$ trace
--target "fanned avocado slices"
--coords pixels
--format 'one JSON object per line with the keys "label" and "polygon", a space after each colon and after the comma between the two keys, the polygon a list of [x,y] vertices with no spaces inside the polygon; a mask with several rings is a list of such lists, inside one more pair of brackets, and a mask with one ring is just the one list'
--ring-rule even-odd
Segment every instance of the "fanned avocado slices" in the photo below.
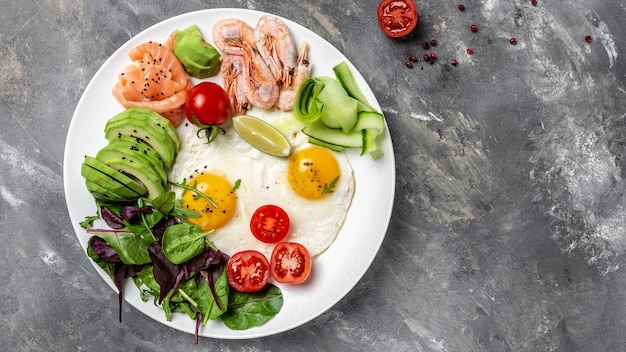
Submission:
{"label": "fanned avocado slices", "polygon": [[132,107],[114,116],[107,121],[105,128],[105,138],[109,141],[108,145],[102,148],[95,157],[87,156],[81,168],[81,173],[85,178],[88,189],[97,198],[115,201],[127,201],[146,196],[152,199],[157,197],[164,192],[167,181],[166,169],[171,167],[180,148],[180,142],[177,131],[170,122],[159,114],[152,110],[144,108]]}

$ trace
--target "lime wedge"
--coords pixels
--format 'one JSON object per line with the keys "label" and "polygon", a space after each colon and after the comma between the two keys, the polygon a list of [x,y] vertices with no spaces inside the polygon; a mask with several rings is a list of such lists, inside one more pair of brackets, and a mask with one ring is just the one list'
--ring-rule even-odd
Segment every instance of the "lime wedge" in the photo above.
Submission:
{"label": "lime wedge", "polygon": [[232,118],[234,128],[238,135],[257,149],[268,154],[281,157],[288,157],[291,152],[291,147],[287,138],[274,127],[261,119],[247,115],[238,115]]}

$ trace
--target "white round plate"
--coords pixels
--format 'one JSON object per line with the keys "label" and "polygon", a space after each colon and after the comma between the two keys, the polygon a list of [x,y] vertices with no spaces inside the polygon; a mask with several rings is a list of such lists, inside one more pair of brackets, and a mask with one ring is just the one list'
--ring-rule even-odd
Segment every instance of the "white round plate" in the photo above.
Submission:
{"label": "white round plate", "polygon": [[[273,335],[299,326],[311,320],[328,310],[348,293],[362,277],[376,256],[386,233],[393,205],[395,186],[395,163],[391,139],[387,130],[379,142],[385,154],[379,161],[367,156],[360,157],[358,149],[348,151],[349,159],[353,166],[356,186],[355,194],[345,222],[335,242],[313,262],[314,271],[307,283],[300,285],[279,285],[284,297],[284,304],[280,313],[264,325],[241,331],[230,330],[220,320],[208,322],[199,332],[200,336],[224,339],[242,339]],[[121,70],[131,62],[126,53],[139,44],[148,41],[164,42],[174,29],[183,29],[196,23],[207,41],[212,42],[211,29],[214,23],[223,18],[231,17],[243,20],[254,27],[259,17],[267,13],[241,9],[210,9],[189,13],[171,18],[155,25],[135,36],[116,51],[97,72],[87,87],[76,108],[67,136],[64,160],[64,181],[66,201],[72,223],[82,248],[86,249],[89,236],[79,224],[85,217],[96,215],[95,201],[86,188],[80,169],[85,155],[95,156],[99,149],[105,146],[104,127],[107,120],[124,109],[112,96],[111,91]],[[287,19],[280,18],[288,25],[297,44],[304,40],[310,44],[309,59],[313,67],[312,76],[334,76],[332,67],[345,60],[360,86],[371,104],[380,111],[380,107],[370,88],[357,70],[335,47],[313,32]],[[172,321],[166,321],[163,310],[155,306],[152,301],[144,302],[140,299],[139,292],[132,280],[127,280],[124,289],[124,300],[134,307],[162,324],[193,334],[195,330],[195,323],[186,314],[174,314]],[[100,276],[117,292],[114,283],[104,271],[92,262],[93,266]],[[219,76],[208,79],[220,83]]]}

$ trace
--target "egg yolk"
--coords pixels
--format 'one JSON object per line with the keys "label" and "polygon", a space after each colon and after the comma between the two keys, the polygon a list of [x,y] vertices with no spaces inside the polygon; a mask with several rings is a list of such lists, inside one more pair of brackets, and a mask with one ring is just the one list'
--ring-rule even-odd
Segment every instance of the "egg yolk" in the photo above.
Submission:
{"label": "egg yolk", "polygon": [[196,189],[212,199],[213,204],[203,197],[197,195],[194,191],[186,190],[182,196],[182,206],[199,213],[202,217],[192,218],[188,218],[190,223],[200,226],[205,232],[210,230],[219,228],[225,225],[230,221],[234,214],[236,209],[236,197],[232,185],[224,178],[214,174],[204,173],[196,176],[189,180],[187,185]]}
{"label": "egg yolk", "polygon": [[331,152],[324,148],[315,146],[304,149],[293,154],[289,157],[288,172],[288,180],[293,190],[299,195],[308,199],[318,199],[332,193],[340,175],[340,170],[338,162]]}

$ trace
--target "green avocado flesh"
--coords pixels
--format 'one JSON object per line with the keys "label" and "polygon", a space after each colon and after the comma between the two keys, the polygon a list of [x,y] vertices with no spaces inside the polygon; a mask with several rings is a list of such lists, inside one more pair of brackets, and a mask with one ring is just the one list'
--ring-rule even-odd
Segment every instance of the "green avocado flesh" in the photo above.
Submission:
{"label": "green avocado flesh", "polygon": [[113,120],[108,121],[105,127],[105,138],[111,140],[123,136],[138,138],[142,140],[153,148],[159,155],[163,161],[166,169],[172,166],[177,150],[177,146],[178,137],[174,140],[166,130],[159,127],[144,117],[129,114],[125,119]]}
{"label": "green avocado flesh", "polygon": [[[147,194],[147,189],[136,181],[123,173],[113,168],[90,156],[86,156],[83,165],[89,167],[95,171],[105,175],[117,183],[113,185],[121,184],[129,190],[133,192],[131,195],[129,192],[129,198],[133,199]],[[90,174],[86,176],[83,174],[84,177],[94,182]],[[115,187],[111,188],[114,192]],[[84,172],[88,172],[86,168]],[[120,194],[125,192],[120,191]],[[86,177],[90,175],[90,178]]]}
{"label": "green avocado flesh", "polygon": [[107,190],[127,200],[131,200],[141,196],[141,195],[116,180],[110,176],[106,174],[83,163],[81,166],[81,175],[88,181],[94,183]]}
{"label": "green avocado flesh", "polygon": [[96,156],[96,159],[103,161],[105,160],[119,158],[128,160],[132,164],[139,170],[148,170],[158,176],[162,185],[165,186],[167,180],[167,176],[164,169],[157,164],[153,163],[153,161],[146,157],[140,152],[115,144],[110,144],[100,150]]}
{"label": "green avocado flesh", "polygon": [[155,167],[164,168],[164,163],[160,156],[154,149],[144,142],[142,140],[128,136],[120,136],[109,141],[109,146],[115,145],[123,147],[141,153],[146,158],[150,160]]}
{"label": "green avocado flesh", "polygon": [[81,174],[85,178],[87,187],[95,198],[113,201],[128,201],[146,196],[153,200],[164,192],[167,181],[166,169],[171,167],[180,148],[180,142],[177,131],[167,119],[150,109],[133,107],[126,110],[114,116],[107,121],[105,128],[105,138],[110,142],[100,150],[95,157],[86,156],[81,169]]}
{"label": "green avocado flesh", "polygon": [[178,152],[180,148],[180,143],[176,129],[171,123],[171,122],[153,110],[145,108],[136,107],[132,107],[114,116],[106,122],[108,124],[127,120],[128,118],[132,118],[144,121],[165,132],[170,138],[175,147],[175,151]]}
{"label": "green avocado flesh", "polygon": [[164,192],[162,181],[158,174],[144,165],[141,165],[119,155],[105,153],[98,156],[98,160],[122,172],[132,176],[139,180],[148,191],[148,196],[150,199],[154,199]]}
{"label": "green avocado flesh", "polygon": [[176,35],[174,42],[174,52],[176,56],[184,66],[186,72],[190,75],[197,78],[205,78],[214,76],[219,72],[221,63],[220,59],[220,55],[216,48],[204,41],[203,37],[196,24],[194,24],[183,30],[179,31]]}
{"label": "green avocado flesh", "polygon": [[129,200],[125,198],[98,184],[89,180],[86,180],[86,185],[89,192],[97,199],[116,202],[123,202]]}

